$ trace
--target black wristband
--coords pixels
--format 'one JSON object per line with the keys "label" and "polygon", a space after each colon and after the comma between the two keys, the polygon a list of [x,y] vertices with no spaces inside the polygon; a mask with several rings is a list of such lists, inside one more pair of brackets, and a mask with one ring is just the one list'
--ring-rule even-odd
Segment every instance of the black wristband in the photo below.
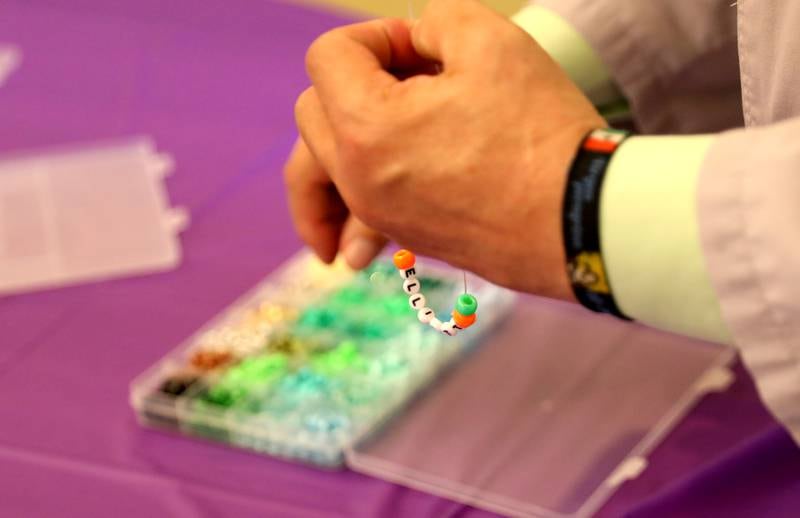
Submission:
{"label": "black wristband", "polygon": [[602,129],[591,132],[582,143],[569,172],[563,206],[563,235],[566,254],[568,275],[575,295],[582,305],[595,312],[611,314],[623,319],[631,320],[620,311],[611,292],[601,252],[599,229],[599,217],[600,195],[605,174],[614,152],[629,134],[625,131],[609,129]]}

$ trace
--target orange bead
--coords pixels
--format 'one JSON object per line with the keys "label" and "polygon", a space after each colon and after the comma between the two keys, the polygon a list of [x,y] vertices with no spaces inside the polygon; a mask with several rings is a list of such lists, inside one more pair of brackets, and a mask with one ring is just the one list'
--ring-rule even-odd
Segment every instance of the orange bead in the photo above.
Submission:
{"label": "orange bead", "polygon": [[465,316],[454,310],[452,313],[453,319],[457,326],[463,329],[467,328],[475,323],[478,314],[474,314],[467,316]]}
{"label": "orange bead", "polygon": [[394,254],[393,259],[395,266],[400,270],[406,270],[412,268],[415,264],[415,255],[411,252],[407,250],[403,249]]}

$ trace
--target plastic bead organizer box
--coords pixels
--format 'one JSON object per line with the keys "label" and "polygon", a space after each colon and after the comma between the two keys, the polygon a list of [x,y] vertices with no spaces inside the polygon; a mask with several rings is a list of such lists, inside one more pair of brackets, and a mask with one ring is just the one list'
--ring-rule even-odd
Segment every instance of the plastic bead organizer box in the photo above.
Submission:
{"label": "plastic bead organizer box", "polygon": [[[301,252],[132,383],[131,402],[144,425],[217,441],[271,455],[335,468],[343,464],[345,450],[375,431],[440,374],[467,354],[512,306],[513,293],[479,280],[470,287],[482,304],[481,323],[452,337],[420,324],[405,292],[398,289],[398,272],[390,257],[380,259],[363,272],[352,272],[343,265],[325,266],[307,252]],[[460,271],[432,266],[417,272],[430,308],[449,314],[462,286]]]}

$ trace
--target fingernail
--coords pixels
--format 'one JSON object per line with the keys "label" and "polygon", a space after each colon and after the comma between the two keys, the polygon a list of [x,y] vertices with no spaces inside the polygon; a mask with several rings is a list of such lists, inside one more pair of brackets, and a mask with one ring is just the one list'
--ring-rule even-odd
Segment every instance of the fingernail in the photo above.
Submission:
{"label": "fingernail", "polygon": [[380,248],[379,244],[372,240],[362,237],[358,237],[350,241],[344,248],[343,253],[345,260],[350,267],[354,269],[362,269],[369,265],[376,255],[380,252]]}

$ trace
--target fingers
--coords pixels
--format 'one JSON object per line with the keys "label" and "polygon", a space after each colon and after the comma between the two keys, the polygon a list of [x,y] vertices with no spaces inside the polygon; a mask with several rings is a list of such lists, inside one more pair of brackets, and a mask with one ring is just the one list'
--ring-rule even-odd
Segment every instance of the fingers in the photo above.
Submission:
{"label": "fingers", "polygon": [[384,24],[377,20],[339,28],[324,34],[311,45],[306,56],[307,71],[323,102],[327,106],[351,105],[368,96],[376,89],[382,89],[396,81],[387,71],[391,63],[391,43]]}
{"label": "fingers", "polygon": [[383,235],[371,229],[353,215],[351,215],[345,224],[341,239],[340,249],[347,264],[354,269],[362,269],[369,265],[372,261],[381,251],[385,247],[387,240]]}
{"label": "fingers", "polygon": [[470,65],[475,69],[475,59],[494,44],[494,38],[500,25],[494,22],[503,18],[476,0],[431,0],[427,5],[420,19],[414,23],[411,33],[412,43],[416,52],[427,59],[437,61],[443,64],[445,69],[460,68]]}
{"label": "fingers", "polygon": [[416,53],[411,43],[409,21],[387,19],[370,21],[338,28],[319,37],[311,46],[306,56],[307,71],[325,108],[349,110],[354,106],[361,106],[365,99],[378,99],[385,89],[399,81],[388,71],[394,69],[408,70],[419,63],[424,63]]}
{"label": "fingers", "polygon": [[326,263],[332,262],[340,249],[349,266],[354,269],[362,269],[370,264],[387,243],[387,238],[367,226],[354,216],[350,215],[345,205],[327,174],[317,161],[302,139],[298,139],[285,168],[285,180],[287,187],[290,211],[297,231],[306,244]]}
{"label": "fingers", "polygon": [[343,226],[348,214],[347,209],[326,172],[313,155],[302,139],[298,139],[286,165],[284,175],[291,215],[296,229],[301,238],[324,262],[329,263],[336,257]]}
{"label": "fingers", "polygon": [[314,87],[310,87],[299,96],[295,106],[295,119],[303,141],[310,150],[323,169],[329,173],[335,171],[337,151],[335,137],[325,111]]}
{"label": "fingers", "polygon": [[427,59],[417,53],[413,46],[411,35],[412,22],[408,20],[383,20],[386,32],[390,42],[392,55],[388,69],[398,80],[418,74],[432,74],[436,72],[436,62]]}

